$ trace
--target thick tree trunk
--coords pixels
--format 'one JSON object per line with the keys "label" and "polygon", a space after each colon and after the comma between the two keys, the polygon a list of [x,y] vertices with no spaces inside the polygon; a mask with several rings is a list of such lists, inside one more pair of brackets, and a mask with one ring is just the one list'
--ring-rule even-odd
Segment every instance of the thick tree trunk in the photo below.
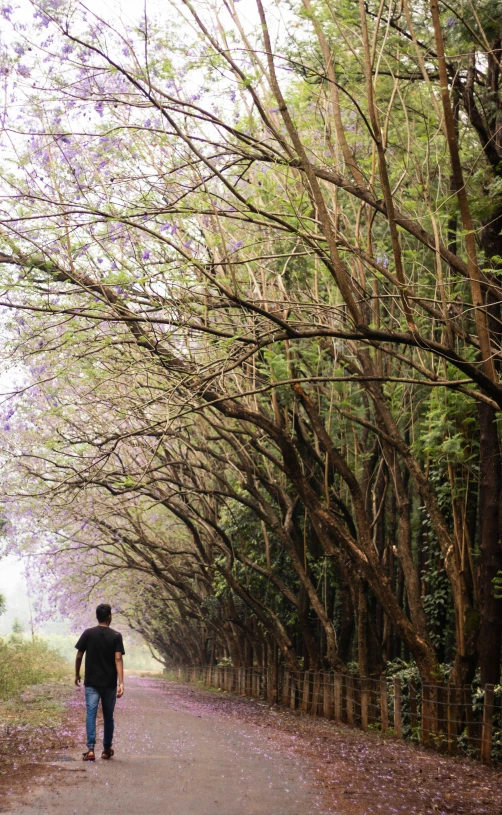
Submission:
{"label": "thick tree trunk", "polygon": [[355,618],[350,589],[348,584],[340,580],[338,591],[339,595],[339,619],[338,642],[338,651],[341,662],[345,664],[350,660],[350,654],[355,628],[354,620]]}
{"label": "thick tree trunk", "polygon": [[309,618],[310,605],[308,594],[302,585],[299,591],[299,603],[298,608],[299,626],[302,639],[307,652],[308,660],[308,666],[306,658],[304,665],[305,669],[319,670],[321,659],[319,648]]}

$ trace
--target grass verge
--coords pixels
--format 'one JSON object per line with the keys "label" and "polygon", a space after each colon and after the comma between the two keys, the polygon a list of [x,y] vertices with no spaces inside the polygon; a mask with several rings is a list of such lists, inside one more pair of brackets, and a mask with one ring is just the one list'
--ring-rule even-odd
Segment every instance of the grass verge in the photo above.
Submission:
{"label": "grass verge", "polygon": [[25,640],[19,637],[12,636],[7,639],[0,638],[0,700],[5,700],[20,693],[25,687],[51,681],[59,681],[69,676],[70,667],[64,658],[57,652],[52,649],[43,641],[36,638],[32,640]]}

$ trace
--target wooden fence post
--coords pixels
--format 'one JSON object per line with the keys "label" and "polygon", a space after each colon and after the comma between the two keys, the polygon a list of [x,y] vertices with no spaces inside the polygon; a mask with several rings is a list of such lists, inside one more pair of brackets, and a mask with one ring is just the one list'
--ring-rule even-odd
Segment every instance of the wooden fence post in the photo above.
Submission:
{"label": "wooden fence post", "polygon": [[430,690],[430,686],[426,684],[422,684],[422,710],[421,733],[422,743],[426,745],[429,741],[431,736],[431,711]]}
{"label": "wooden fence post", "polygon": [[320,711],[321,697],[321,673],[318,671],[316,671],[313,676],[313,684],[312,701],[311,714],[315,717],[319,715]]}
{"label": "wooden fence post", "polygon": [[416,689],[414,683],[410,680],[408,688],[409,697],[410,719],[410,726],[412,733],[417,731],[418,720],[417,715],[417,700]]}
{"label": "wooden fence post", "polygon": [[469,685],[465,685],[463,689],[463,696],[468,744],[473,751],[479,751],[479,746],[478,742],[479,738],[479,723],[474,720],[472,700],[472,687]]}
{"label": "wooden fence post", "polygon": [[296,671],[291,677],[290,684],[290,709],[295,710],[297,705],[297,697],[299,682],[299,675]]}
{"label": "wooden fence post", "polygon": [[393,727],[396,738],[402,738],[402,688],[401,679],[398,677],[394,677],[394,729]]}
{"label": "wooden fence post", "polygon": [[333,678],[331,673],[323,673],[323,716],[328,719],[333,719]]}
{"label": "wooden fence post", "polygon": [[290,685],[290,673],[287,669],[283,672],[282,695],[282,705],[287,707],[290,703],[290,696],[291,692]]}
{"label": "wooden fence post", "polygon": [[369,681],[365,678],[361,678],[360,683],[361,716],[361,726],[364,731],[368,730],[368,714],[369,692]]}
{"label": "wooden fence post", "polygon": [[307,712],[309,707],[310,695],[310,672],[305,670],[304,675],[303,686],[303,690],[301,704],[301,710]]}
{"label": "wooden fence post", "polygon": [[494,686],[487,684],[484,688],[484,695],[483,716],[481,742],[481,759],[483,763],[488,764],[491,762],[492,743],[493,723],[494,695]]}
{"label": "wooden fence post", "polygon": [[435,738],[438,734],[438,712],[439,708],[438,703],[438,686],[433,684],[426,684],[422,686],[422,740],[424,744],[430,743],[437,746],[437,741]]}
{"label": "wooden fence post", "polygon": [[334,688],[334,716],[336,722],[342,722],[342,677],[340,673],[335,673],[333,678]]}
{"label": "wooden fence post", "polygon": [[436,689],[437,728],[438,739],[437,748],[443,750],[448,749],[448,744],[449,740],[448,736],[449,728],[448,705],[449,697],[447,688],[442,684],[437,684]]}
{"label": "wooden fence post", "polygon": [[381,677],[380,682],[380,713],[382,734],[383,733],[387,732],[389,724],[388,707],[388,691],[387,680],[385,677]]}
{"label": "wooden fence post", "polygon": [[453,755],[457,753],[458,723],[457,694],[457,689],[454,687],[448,687],[448,694],[447,716],[448,720],[448,750]]}
{"label": "wooden fence post", "polygon": [[272,705],[277,705],[279,698],[279,669],[278,650],[275,644],[272,649],[271,683],[271,687],[269,690],[269,698]]}
{"label": "wooden fence post", "polygon": [[346,676],[346,694],[347,716],[347,721],[349,725],[354,725],[354,679],[350,676]]}

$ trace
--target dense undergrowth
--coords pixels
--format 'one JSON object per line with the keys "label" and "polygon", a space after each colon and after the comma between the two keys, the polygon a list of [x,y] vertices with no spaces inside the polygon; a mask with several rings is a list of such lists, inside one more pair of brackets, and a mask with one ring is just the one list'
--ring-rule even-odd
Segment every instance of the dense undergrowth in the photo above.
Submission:
{"label": "dense undergrowth", "polygon": [[62,679],[69,674],[70,668],[66,660],[56,651],[39,639],[25,640],[20,637],[12,636],[8,638],[0,638],[0,699],[4,699],[21,692],[26,686]]}

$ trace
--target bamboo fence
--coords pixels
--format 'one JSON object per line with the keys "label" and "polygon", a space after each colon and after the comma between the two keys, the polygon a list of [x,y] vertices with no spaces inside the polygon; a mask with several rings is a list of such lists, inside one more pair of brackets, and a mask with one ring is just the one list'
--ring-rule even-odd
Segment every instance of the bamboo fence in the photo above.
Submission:
{"label": "bamboo fence", "polygon": [[487,764],[502,759],[502,745],[500,695],[492,685],[486,685],[473,702],[473,689],[470,685],[458,688],[437,684],[423,684],[412,680],[363,678],[334,672],[326,672],[274,670],[262,671],[256,668],[240,668],[214,665],[210,666],[181,666],[173,672],[178,681],[198,683],[244,697],[266,700],[270,704],[278,704],[317,717],[321,717],[365,730],[373,730],[397,739],[406,738],[450,755],[467,754]]}

